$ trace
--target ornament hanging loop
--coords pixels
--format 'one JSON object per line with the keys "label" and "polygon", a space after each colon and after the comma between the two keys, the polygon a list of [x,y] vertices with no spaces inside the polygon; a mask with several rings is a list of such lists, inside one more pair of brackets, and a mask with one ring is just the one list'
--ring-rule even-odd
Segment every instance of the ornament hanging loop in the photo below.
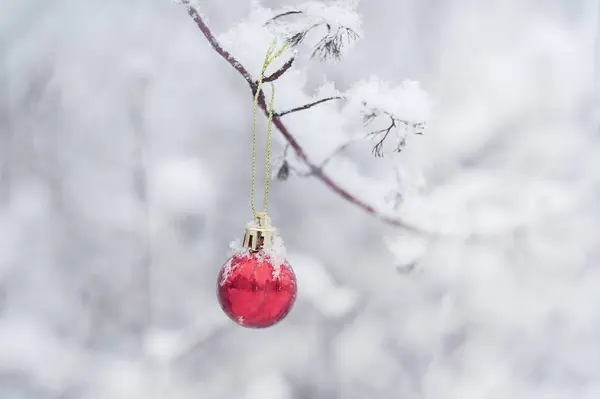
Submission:
{"label": "ornament hanging loop", "polygon": [[[261,93],[266,71],[269,65],[283,53],[287,47],[287,43],[284,43],[280,50],[275,52],[275,48],[277,44],[277,38],[272,43],[267,51],[261,71],[260,77],[257,83],[254,100],[253,125],[252,169],[251,196],[251,207],[254,219],[259,220],[259,213],[256,212],[255,197],[255,193],[256,179],[255,175],[256,163],[257,131],[257,115],[259,98]],[[266,219],[268,204],[269,190],[270,168],[271,140],[275,91],[275,85],[271,81],[271,100],[268,106],[267,139],[266,145],[265,166],[264,201],[263,212]]]}
{"label": "ornament hanging loop", "polygon": [[243,246],[253,252],[256,252],[262,249],[267,249],[272,248],[274,241],[274,232],[269,223],[269,218],[265,212],[256,213],[254,222],[247,226],[243,242]]}

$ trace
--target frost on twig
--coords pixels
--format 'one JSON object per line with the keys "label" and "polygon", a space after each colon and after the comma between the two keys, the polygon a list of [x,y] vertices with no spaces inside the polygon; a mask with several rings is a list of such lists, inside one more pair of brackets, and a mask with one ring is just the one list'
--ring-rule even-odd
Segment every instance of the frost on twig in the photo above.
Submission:
{"label": "frost on twig", "polygon": [[351,44],[360,37],[361,27],[361,17],[356,13],[357,1],[353,0],[338,0],[326,4],[314,1],[305,3],[297,8],[287,8],[283,9],[273,17],[267,21],[266,26],[279,36],[283,36],[290,47],[297,48],[305,41],[311,32],[318,32],[322,36],[313,46],[311,58],[316,58],[323,62],[329,59],[336,61],[341,59],[343,48]]}
{"label": "frost on twig", "polygon": [[[391,153],[400,153],[406,146],[409,134],[422,135],[426,127],[426,120],[430,111],[429,99],[416,82],[407,81],[397,86],[372,78],[358,83],[345,93],[338,92],[332,85],[327,83],[319,90],[317,99],[300,106],[275,113],[279,117],[310,109],[318,105],[335,100],[344,100],[343,112],[352,119],[360,116],[360,124],[363,131],[338,145],[319,165],[319,169],[323,170],[335,157],[342,153],[353,144],[364,139],[375,141],[372,152],[375,157],[384,157],[384,144],[393,136],[396,140]],[[294,168],[287,155],[287,146],[283,155],[274,169],[278,171],[275,177],[279,180],[287,180],[291,174],[301,177],[313,175],[314,171],[302,173]],[[397,195],[393,201],[395,210],[400,202]]]}
{"label": "frost on twig", "polygon": [[376,157],[382,157],[384,153],[384,143],[391,133],[395,134],[396,141],[393,151],[397,153],[401,152],[406,145],[408,134],[422,135],[426,125],[426,121],[429,117],[431,105],[427,94],[421,90],[417,82],[407,81],[395,86],[375,78],[364,81],[361,81],[354,85],[348,92],[349,103],[346,110],[351,116],[359,112],[363,126],[371,126],[380,121],[383,125],[368,132],[367,137],[377,141],[372,151]]}
{"label": "frost on twig", "polygon": [[[412,133],[419,135],[423,135],[423,131],[426,125],[425,121],[411,122],[398,118],[386,111],[374,108],[370,108],[366,102],[364,102],[365,110],[363,113],[363,124],[368,125],[375,119],[383,115],[389,121],[389,125],[385,128],[376,130],[368,133],[367,137],[377,141],[372,151],[374,156],[382,158],[384,154],[383,149],[384,143],[393,130],[396,134],[396,145],[393,152],[401,152],[406,144],[406,138],[408,133],[408,129],[412,129]],[[403,127],[402,131],[398,130]]]}

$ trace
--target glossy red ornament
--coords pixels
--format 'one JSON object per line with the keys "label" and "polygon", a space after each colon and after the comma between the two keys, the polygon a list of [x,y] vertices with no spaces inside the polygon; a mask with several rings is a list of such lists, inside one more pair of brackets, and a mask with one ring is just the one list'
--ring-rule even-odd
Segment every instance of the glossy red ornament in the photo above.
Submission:
{"label": "glossy red ornament", "polygon": [[295,301],[297,290],[295,274],[286,260],[275,260],[263,251],[254,252],[246,250],[242,250],[230,258],[223,266],[219,274],[217,287],[218,299],[223,310],[230,318],[241,326],[253,328],[263,328],[271,326],[285,318],[290,311]]}

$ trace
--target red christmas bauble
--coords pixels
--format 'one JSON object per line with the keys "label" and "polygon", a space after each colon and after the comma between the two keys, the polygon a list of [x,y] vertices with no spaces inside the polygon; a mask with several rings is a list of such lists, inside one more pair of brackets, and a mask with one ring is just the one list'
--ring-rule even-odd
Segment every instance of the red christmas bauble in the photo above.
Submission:
{"label": "red christmas bauble", "polygon": [[218,299],[223,310],[230,318],[241,326],[253,328],[263,328],[271,326],[285,318],[291,309],[295,301],[297,290],[295,274],[286,260],[276,260],[267,255],[262,250],[257,252],[246,251],[233,255],[223,266],[219,274],[217,287]]}

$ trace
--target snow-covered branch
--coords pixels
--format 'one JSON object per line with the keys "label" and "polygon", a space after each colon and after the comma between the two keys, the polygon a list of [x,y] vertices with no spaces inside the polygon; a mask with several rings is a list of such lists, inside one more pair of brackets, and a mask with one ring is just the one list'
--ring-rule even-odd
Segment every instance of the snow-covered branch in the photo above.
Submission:
{"label": "snow-covered branch", "polygon": [[[312,162],[305,151],[301,146],[282,121],[279,115],[273,115],[273,124],[279,130],[296,154],[299,160],[305,164],[309,171],[310,175],[318,179],[333,191],[344,199],[387,224],[404,229],[411,232],[424,235],[432,235],[432,233],[426,231],[400,218],[387,215],[382,213],[367,203],[358,198],[344,189],[323,171],[322,167]],[[241,74],[250,86],[252,92],[256,93],[257,85],[246,68],[233,56],[222,47],[206,24],[199,12],[190,4],[189,0],[182,1],[190,15],[211,45],[213,49],[237,71]],[[268,115],[268,108],[263,90],[261,88],[258,99],[258,104],[265,114]]]}
{"label": "snow-covered branch", "polygon": [[185,6],[187,11],[191,18],[195,21],[197,25],[211,45],[213,49],[244,77],[245,80],[252,86],[254,83],[249,72],[228,52],[221,46],[204,21],[202,17],[195,7],[191,4],[189,0],[182,0],[181,3]]}

